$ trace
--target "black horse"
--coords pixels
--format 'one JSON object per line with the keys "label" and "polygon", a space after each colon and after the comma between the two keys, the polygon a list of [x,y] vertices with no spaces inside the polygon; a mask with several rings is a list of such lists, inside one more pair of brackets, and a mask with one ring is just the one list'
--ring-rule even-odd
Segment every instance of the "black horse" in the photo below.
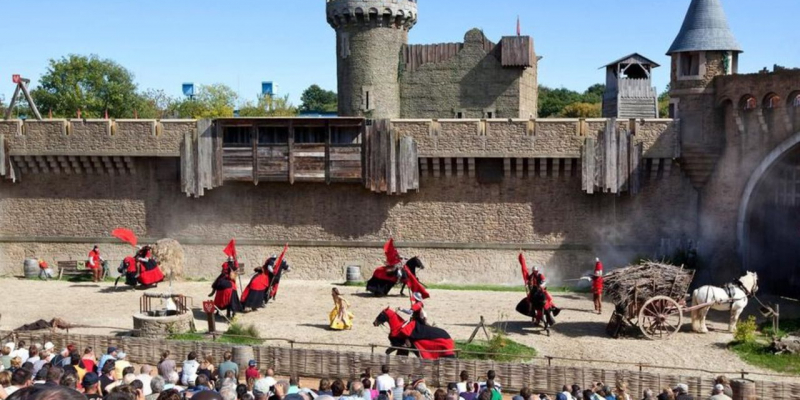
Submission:
{"label": "black horse", "polygon": [[[417,277],[417,270],[425,269],[424,265],[418,257],[413,257],[406,262],[406,265],[409,269],[411,273],[415,277]],[[402,286],[400,291],[400,295],[403,296],[406,285],[405,281],[403,281]]]}
{"label": "black horse", "polygon": [[[544,324],[544,330],[549,335],[551,326],[555,324],[555,318],[561,311],[552,306],[547,309],[547,295],[541,287],[536,286],[531,289],[530,294],[521,300],[516,307],[516,311],[531,318],[535,321],[540,322]],[[539,320],[541,315],[541,322]]]}

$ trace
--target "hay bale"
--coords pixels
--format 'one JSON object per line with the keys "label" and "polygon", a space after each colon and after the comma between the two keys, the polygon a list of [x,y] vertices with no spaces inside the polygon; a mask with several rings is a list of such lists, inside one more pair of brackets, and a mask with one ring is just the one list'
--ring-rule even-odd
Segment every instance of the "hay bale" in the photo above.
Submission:
{"label": "hay bale", "polygon": [[183,276],[185,264],[185,257],[183,248],[177,240],[166,238],[158,241],[153,247],[153,255],[159,263],[162,271],[164,272],[168,279],[171,273],[173,274],[173,278],[179,278]]}
{"label": "hay bale", "polygon": [[605,292],[610,300],[619,307],[626,308],[635,301],[640,305],[652,297],[665,296],[676,299],[681,299],[686,296],[694,276],[694,271],[672,265],[650,261],[644,261],[638,265],[617,269],[606,275],[604,279],[606,287]]}

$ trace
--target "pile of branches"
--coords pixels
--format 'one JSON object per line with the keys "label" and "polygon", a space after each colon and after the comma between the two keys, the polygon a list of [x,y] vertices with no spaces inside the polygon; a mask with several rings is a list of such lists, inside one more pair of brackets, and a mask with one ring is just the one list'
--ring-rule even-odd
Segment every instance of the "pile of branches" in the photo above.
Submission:
{"label": "pile of branches", "polygon": [[605,292],[614,304],[626,308],[636,300],[638,304],[642,304],[650,298],[658,296],[667,296],[673,298],[683,298],[687,293],[694,276],[693,271],[672,265],[650,261],[644,261],[639,264],[615,270],[604,276]]}

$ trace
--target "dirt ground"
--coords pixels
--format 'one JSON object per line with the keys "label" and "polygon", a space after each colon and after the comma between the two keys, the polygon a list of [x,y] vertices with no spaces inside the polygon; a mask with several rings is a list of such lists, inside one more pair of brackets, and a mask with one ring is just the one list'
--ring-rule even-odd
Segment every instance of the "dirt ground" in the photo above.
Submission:
{"label": "dirt ground", "polygon": [[[711,371],[736,371],[767,372],[746,364],[725,348],[733,335],[723,331],[727,328],[727,315],[723,313],[710,315],[712,333],[705,335],[690,333],[690,315],[685,315],[683,331],[668,341],[650,341],[642,338],[610,339],[604,330],[614,306],[605,303],[603,315],[594,315],[589,295],[572,293],[554,294],[554,301],[563,311],[550,337],[532,327],[528,318],[515,312],[514,308],[524,294],[505,292],[432,290],[426,308],[430,320],[437,326],[446,329],[455,340],[467,340],[482,315],[488,323],[506,330],[512,339],[536,348],[542,356],[563,357],[586,360],[608,360],[600,363],[580,362],[582,366],[590,365],[605,368],[619,367],[618,362],[649,363],[674,367],[699,368]],[[394,296],[379,298],[371,297],[363,288],[337,286],[351,304],[351,310],[355,315],[355,325],[351,331],[332,331],[328,329],[328,314],[332,307],[330,292],[335,284],[316,281],[294,281],[290,278],[283,281],[276,302],[259,311],[240,315],[239,320],[246,324],[255,324],[263,337],[291,339],[297,341],[332,343],[331,349],[352,350],[346,344],[371,344],[388,345],[387,328],[373,327],[372,322],[383,307],[408,307],[408,298],[397,296],[398,288],[393,291]],[[0,284],[0,315],[0,329],[8,330],[39,319],[63,318],[73,324],[132,328],[132,314],[137,313],[141,290],[114,290],[112,282],[99,284],[1,279]],[[206,322],[200,310],[210,291],[210,282],[181,282],[174,284],[173,292],[193,297],[198,329],[205,330]],[[112,329],[97,329],[83,328],[74,332],[97,334],[118,333]],[[796,305],[783,304],[783,315],[800,315]],[[751,375],[751,379],[782,380],[787,379]],[[151,291],[166,292],[170,287],[164,283]],[[748,308],[749,313],[757,313],[757,306],[752,303]],[[554,364],[575,365],[572,361],[554,361]],[[218,323],[218,330],[224,329],[224,323]]]}

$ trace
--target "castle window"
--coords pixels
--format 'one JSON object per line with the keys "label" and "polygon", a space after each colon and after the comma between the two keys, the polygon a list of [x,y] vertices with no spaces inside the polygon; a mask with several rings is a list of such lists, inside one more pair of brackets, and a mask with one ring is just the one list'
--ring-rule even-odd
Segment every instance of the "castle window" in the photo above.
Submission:
{"label": "castle window", "polygon": [[764,108],[767,109],[773,109],[778,107],[780,102],[780,97],[775,94],[771,94],[766,97],[764,101]]}
{"label": "castle window", "polygon": [[754,110],[757,106],[757,102],[755,98],[752,96],[747,96],[742,99],[741,104],[741,108],[746,111],[750,111]]}
{"label": "castle window", "polygon": [[370,110],[370,92],[366,90],[365,99],[366,110]]}
{"label": "castle window", "polygon": [[503,159],[499,158],[477,158],[475,164],[477,181],[482,184],[498,184],[502,182],[504,177],[503,163]]}
{"label": "castle window", "polygon": [[320,144],[325,143],[326,133],[326,127],[295,127],[295,143],[302,144]]}
{"label": "castle window", "polygon": [[680,53],[680,76],[696,76],[700,75],[700,55],[697,51],[692,53]]}
{"label": "castle window", "polygon": [[462,112],[457,112],[456,114],[456,118],[459,119],[463,119],[464,117],[464,113]]}
{"label": "castle window", "polygon": [[288,127],[258,127],[258,141],[259,145],[280,144],[284,144],[288,143],[288,134],[289,132]]}
{"label": "castle window", "polygon": [[231,148],[236,147],[252,147],[251,127],[225,127],[223,133],[223,147],[227,147]]}

